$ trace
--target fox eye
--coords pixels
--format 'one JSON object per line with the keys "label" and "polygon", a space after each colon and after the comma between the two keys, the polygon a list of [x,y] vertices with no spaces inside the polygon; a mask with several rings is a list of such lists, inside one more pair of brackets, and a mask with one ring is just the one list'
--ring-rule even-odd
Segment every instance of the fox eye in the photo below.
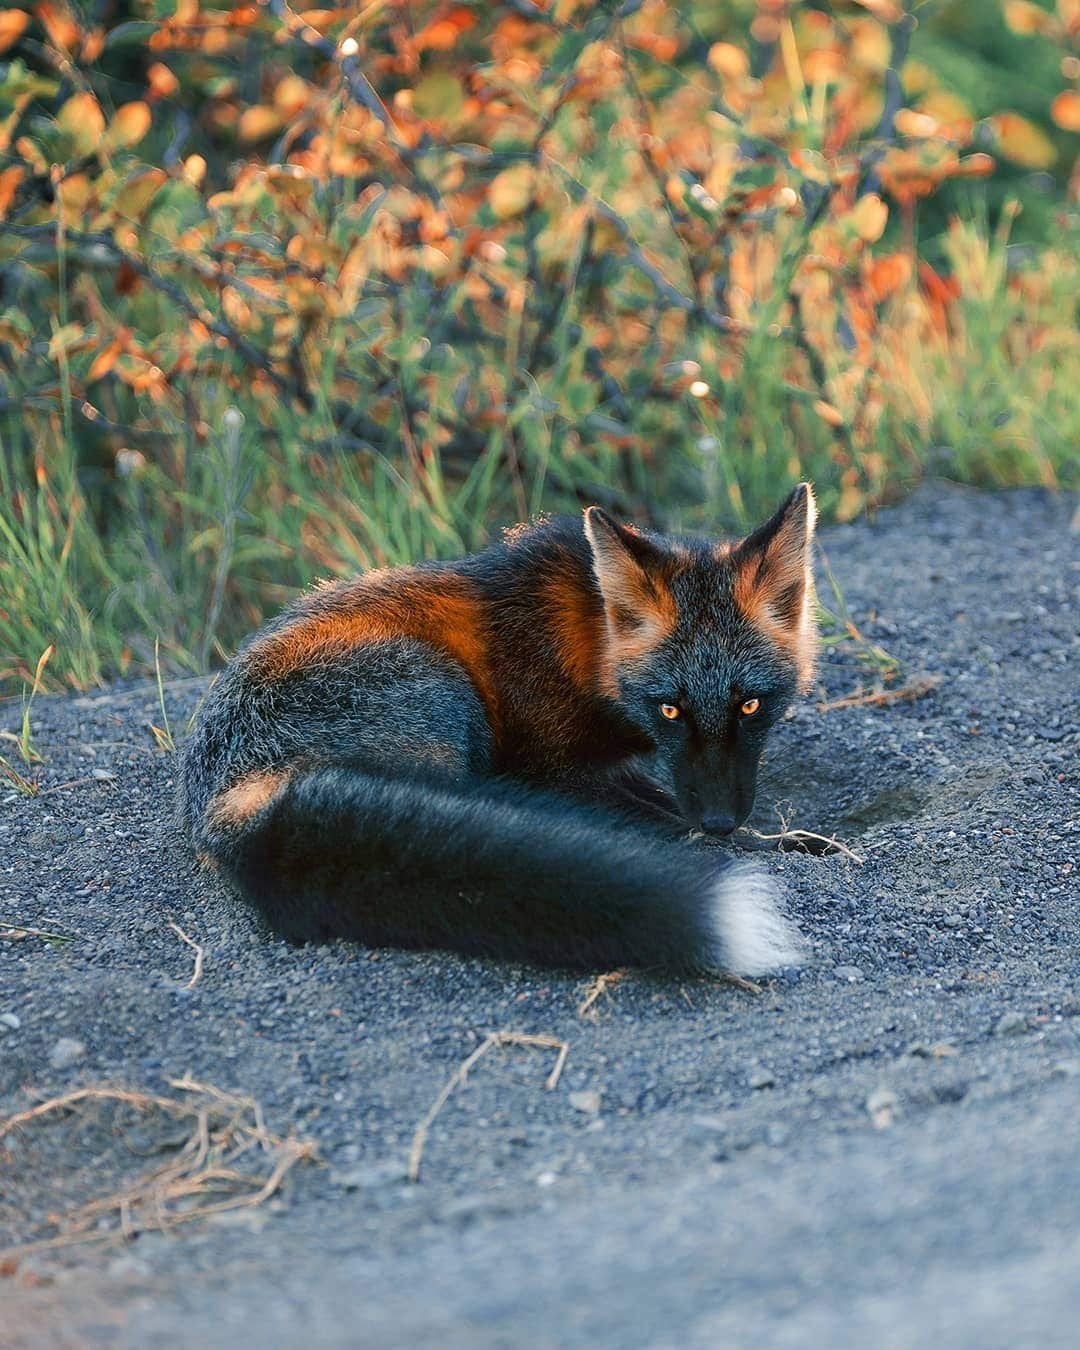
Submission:
{"label": "fox eye", "polygon": [[741,704],[740,711],[743,716],[750,717],[757,713],[760,708],[760,700],[756,697],[750,697]]}
{"label": "fox eye", "polygon": [[660,711],[663,717],[670,721],[678,720],[681,715],[681,711],[677,705],[669,703],[662,703],[660,706]]}

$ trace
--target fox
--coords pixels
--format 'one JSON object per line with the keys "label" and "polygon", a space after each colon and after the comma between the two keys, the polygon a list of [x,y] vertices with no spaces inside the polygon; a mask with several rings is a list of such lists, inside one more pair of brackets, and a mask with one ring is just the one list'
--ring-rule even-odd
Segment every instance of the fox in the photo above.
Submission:
{"label": "fox", "polygon": [[368,571],[354,578],[319,583],[246,641],[210,687],[183,748],[179,788],[180,830],[196,856],[218,872],[270,929],[295,943],[348,939],[371,947],[439,949],[551,967],[761,975],[798,963],[804,943],[767,878],[723,849],[697,846],[698,836],[727,837],[751,814],[761,753],[771,729],[812,681],[817,640],[811,553],[817,513],[812,487],[801,482],[769,521],[736,541],[674,537],[618,521],[598,506],[513,527],[485,549],[458,559]]}

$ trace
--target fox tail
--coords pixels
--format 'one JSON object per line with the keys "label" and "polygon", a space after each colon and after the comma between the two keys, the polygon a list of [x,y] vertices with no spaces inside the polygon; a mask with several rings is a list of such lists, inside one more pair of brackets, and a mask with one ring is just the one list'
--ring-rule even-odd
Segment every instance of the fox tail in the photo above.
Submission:
{"label": "fox tail", "polygon": [[683,971],[725,970],[753,975],[798,963],[802,944],[796,929],[780,913],[771,883],[762,874],[720,856],[684,847],[588,806],[514,784],[462,784],[383,777],[350,767],[324,767],[277,775],[254,775],[211,799],[196,840],[272,927],[295,941],[349,938],[372,946],[434,947],[563,967],[606,969],[627,965]]}

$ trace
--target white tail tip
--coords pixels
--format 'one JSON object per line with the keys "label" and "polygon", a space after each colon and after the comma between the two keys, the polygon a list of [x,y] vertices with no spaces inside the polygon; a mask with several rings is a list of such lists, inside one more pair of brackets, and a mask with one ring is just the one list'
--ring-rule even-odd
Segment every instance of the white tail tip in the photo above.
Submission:
{"label": "white tail tip", "polygon": [[719,881],[715,894],[715,920],[719,953],[718,966],[733,973],[753,976],[800,964],[807,945],[797,929],[782,913],[777,903],[778,889],[769,878],[752,868],[739,866],[727,871]]}

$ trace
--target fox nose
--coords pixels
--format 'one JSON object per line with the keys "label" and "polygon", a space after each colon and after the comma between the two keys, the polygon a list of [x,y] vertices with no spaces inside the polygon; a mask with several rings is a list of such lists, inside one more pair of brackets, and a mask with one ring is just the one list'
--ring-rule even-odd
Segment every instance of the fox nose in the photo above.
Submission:
{"label": "fox nose", "polygon": [[728,813],[717,813],[703,817],[702,828],[704,832],[711,835],[724,836],[730,835],[736,827],[736,819]]}

